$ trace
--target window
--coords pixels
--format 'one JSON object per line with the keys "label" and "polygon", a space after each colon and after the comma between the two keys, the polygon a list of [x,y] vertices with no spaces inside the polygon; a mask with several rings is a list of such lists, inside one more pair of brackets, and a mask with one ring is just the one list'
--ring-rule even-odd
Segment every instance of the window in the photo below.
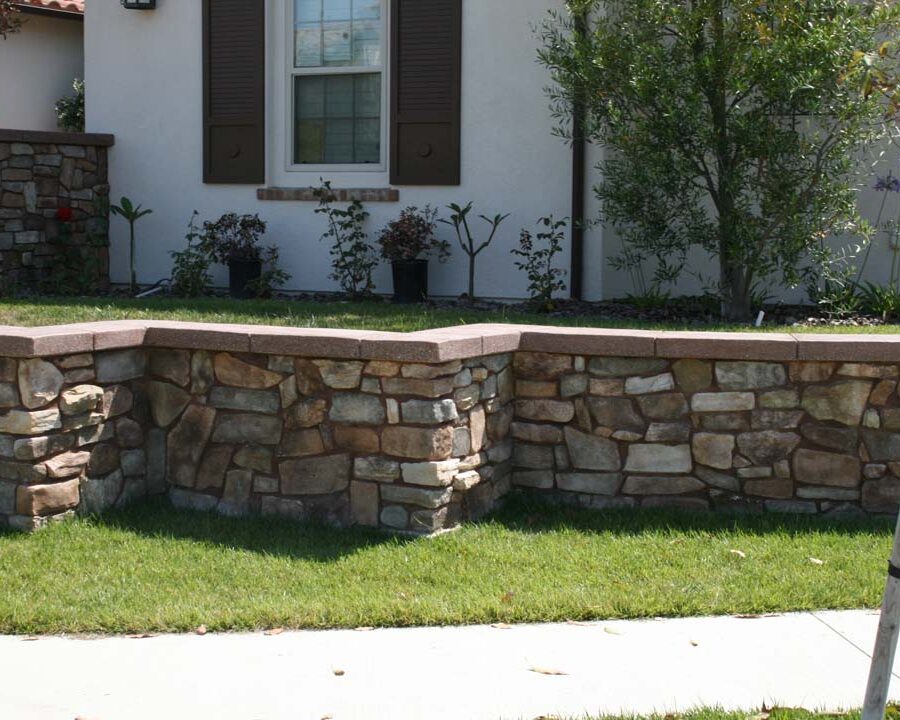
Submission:
{"label": "window", "polygon": [[291,82],[292,102],[292,159],[295,166],[344,165],[362,165],[379,166],[383,164],[384,126],[383,118],[385,79],[385,21],[384,0],[291,0],[293,4]]}

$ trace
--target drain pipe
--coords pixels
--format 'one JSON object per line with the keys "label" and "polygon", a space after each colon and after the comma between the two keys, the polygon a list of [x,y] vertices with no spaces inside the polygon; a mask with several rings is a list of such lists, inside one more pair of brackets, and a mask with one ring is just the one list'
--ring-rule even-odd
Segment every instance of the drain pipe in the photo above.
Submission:
{"label": "drain pipe", "polygon": [[[576,87],[573,100],[572,115],[572,155],[571,242],[570,291],[571,299],[580,300],[584,299],[585,213],[586,171],[586,158],[587,144],[584,135],[584,127],[586,116],[586,108],[583,88]],[[585,37],[588,31],[588,19],[586,14],[580,13],[574,17],[574,31],[578,36]]]}

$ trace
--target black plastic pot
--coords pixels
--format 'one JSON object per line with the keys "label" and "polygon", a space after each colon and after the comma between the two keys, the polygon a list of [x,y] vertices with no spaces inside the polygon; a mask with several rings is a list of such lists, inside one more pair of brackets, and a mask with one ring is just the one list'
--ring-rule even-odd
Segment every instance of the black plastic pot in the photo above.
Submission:
{"label": "black plastic pot", "polygon": [[255,297],[256,293],[252,287],[250,287],[251,283],[260,279],[262,272],[262,265],[261,261],[232,261],[229,265],[229,288],[231,297],[239,299],[249,299]]}
{"label": "black plastic pot", "polygon": [[408,304],[421,303],[427,299],[428,291],[428,260],[414,260],[412,261],[393,261],[392,266],[394,291],[393,302],[400,304]]}

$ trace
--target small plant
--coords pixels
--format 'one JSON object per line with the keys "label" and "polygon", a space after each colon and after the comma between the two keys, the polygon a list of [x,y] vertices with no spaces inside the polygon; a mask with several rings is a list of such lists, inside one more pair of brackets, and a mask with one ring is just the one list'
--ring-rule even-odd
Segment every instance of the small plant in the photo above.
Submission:
{"label": "small plant", "polygon": [[468,299],[471,301],[475,299],[475,274],[477,257],[482,252],[492,243],[500,226],[510,215],[498,215],[492,218],[482,215],[478,216],[489,225],[490,231],[488,238],[479,245],[472,234],[468,219],[473,209],[473,203],[469,202],[465,207],[455,204],[451,204],[447,206],[452,213],[449,220],[439,220],[439,222],[452,226],[456,233],[459,245],[469,258],[468,283]]}
{"label": "small plant", "polygon": [[143,209],[141,205],[135,206],[129,198],[123,196],[120,201],[119,205],[113,205],[110,209],[113,214],[121,217],[128,222],[130,231],[130,290],[133,295],[137,286],[135,264],[136,247],[135,238],[135,225],[142,218],[154,212],[149,209]]}
{"label": "small plant", "polygon": [[74,95],[62,98],[55,105],[59,128],[65,131],[81,133],[85,131],[85,85],[84,81],[76,78],[73,83]]}
{"label": "small plant", "polygon": [[259,278],[248,283],[248,288],[257,298],[267,298],[271,297],[275,289],[284,285],[291,279],[291,275],[279,267],[279,250],[275,247],[268,247],[262,256],[263,268]]}
{"label": "small plant", "polygon": [[209,273],[210,257],[200,248],[200,232],[197,223],[198,213],[195,209],[190,219],[186,235],[187,247],[183,250],[169,253],[173,259],[173,267],[171,281],[173,294],[185,297],[196,297],[204,295],[208,286],[212,283],[212,278]]}
{"label": "small plant", "polygon": [[566,220],[555,220],[552,215],[538,219],[538,226],[543,229],[535,235],[525,229],[521,230],[519,247],[513,249],[511,253],[524,259],[514,263],[517,268],[525,272],[530,282],[529,287],[531,304],[540,312],[550,312],[555,308],[554,294],[566,289],[566,285],[561,278],[565,276],[565,271],[554,267],[554,259],[562,250],[562,243],[565,237]]}
{"label": "small plant", "polygon": [[314,190],[315,197],[319,200],[319,207],[314,211],[327,219],[328,229],[322,236],[321,240],[330,240],[332,247],[330,251],[333,271],[330,277],[338,283],[343,291],[355,299],[370,295],[375,287],[371,276],[379,261],[363,227],[369,216],[358,199],[353,201],[343,210],[334,207],[335,196],[329,181],[322,181],[320,187]]}
{"label": "small plant", "polygon": [[433,252],[440,262],[445,262],[450,256],[449,243],[436,238],[435,234],[437,226],[437,210],[427,206],[425,208],[409,207],[403,210],[398,219],[391,221],[382,231],[377,241],[381,248],[381,257],[390,262],[407,262],[424,259]]}
{"label": "small plant", "polygon": [[235,213],[226,213],[217,220],[204,222],[203,231],[200,236],[200,247],[204,253],[217,262],[224,265],[243,262],[262,262],[264,250],[261,240],[267,229],[267,223],[259,218],[257,214],[240,216]]}

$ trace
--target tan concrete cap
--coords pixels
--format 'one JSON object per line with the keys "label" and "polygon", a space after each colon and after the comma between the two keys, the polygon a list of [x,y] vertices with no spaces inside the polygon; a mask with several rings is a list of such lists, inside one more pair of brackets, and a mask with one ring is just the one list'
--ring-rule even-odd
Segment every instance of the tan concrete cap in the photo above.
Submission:
{"label": "tan concrete cap", "polygon": [[658,357],[735,360],[789,361],[797,359],[797,343],[791,334],[769,333],[685,332],[659,332],[656,344],[656,353]]}
{"label": "tan concrete cap", "polygon": [[519,350],[530,352],[535,352],[628,357],[654,357],[656,341],[659,334],[653,331],[560,327],[531,327],[521,326],[522,334]]}
{"label": "tan concrete cap", "polygon": [[141,346],[329,358],[389,360],[400,362],[436,363],[518,351],[605,356],[780,361],[900,362],[900,335],[855,335],[694,332],[659,332],[636,330],[552,327],[496,324],[477,324],[408,333],[183,322],[123,320],[41,327],[0,326],[0,357],[45,357]]}

